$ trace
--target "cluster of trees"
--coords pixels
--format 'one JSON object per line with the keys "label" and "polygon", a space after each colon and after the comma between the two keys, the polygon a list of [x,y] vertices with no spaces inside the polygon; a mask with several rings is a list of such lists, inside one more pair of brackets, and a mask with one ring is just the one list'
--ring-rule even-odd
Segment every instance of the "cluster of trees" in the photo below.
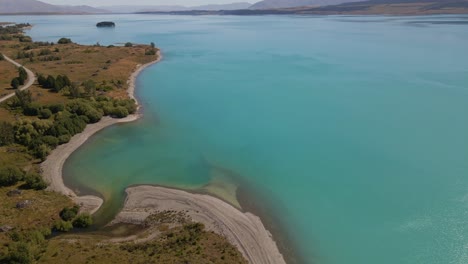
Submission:
{"label": "cluster of trees", "polygon": [[67,232],[74,228],[84,228],[88,227],[93,224],[92,217],[86,213],[78,214],[79,210],[79,207],[75,205],[75,206],[70,208],[68,207],[64,208],[60,213],[61,220],[55,221],[53,228],[54,231],[63,232]]}
{"label": "cluster of trees", "polygon": [[47,157],[51,150],[62,144],[66,143],[70,140],[72,136],[83,131],[87,124],[99,122],[103,116],[107,115],[119,118],[125,117],[136,112],[137,108],[134,100],[128,99],[116,99],[100,96],[96,98],[85,99],[85,98],[74,99],[65,105],[60,104],[42,105],[32,102],[31,91],[16,91],[16,97],[9,103],[10,107],[22,109],[23,113],[28,116],[37,116],[42,120],[22,120],[13,124],[4,122],[0,123],[0,146],[16,143],[25,146],[30,154],[39,159],[43,160]]}
{"label": "cluster of trees", "polygon": [[[51,55],[52,53],[53,52],[48,49],[42,49],[38,54],[38,58],[36,58],[40,61],[57,61],[63,59],[59,56],[55,55]],[[27,58],[32,62],[34,61],[35,53],[32,51],[28,52],[24,51],[18,51],[16,57],[16,59],[23,59]],[[56,49],[56,52],[58,52],[58,49]]]}
{"label": "cluster of trees", "polygon": [[54,78],[51,74],[46,77],[40,73],[38,76],[38,82],[42,87],[47,89],[51,89],[56,92],[58,92],[62,90],[62,89],[66,87],[70,87],[72,84],[68,76],[64,75],[58,75]]}
{"label": "cluster of trees", "polygon": [[7,165],[0,168],[0,187],[13,186],[20,182],[25,182],[21,187],[25,189],[43,190],[48,187],[46,183],[40,175],[34,172],[25,173],[17,167],[12,165]]}
{"label": "cluster of trees", "polygon": [[22,67],[19,67],[18,70],[18,77],[13,78],[11,82],[11,87],[15,89],[18,89],[20,85],[24,85],[24,84],[28,77],[26,70]]}

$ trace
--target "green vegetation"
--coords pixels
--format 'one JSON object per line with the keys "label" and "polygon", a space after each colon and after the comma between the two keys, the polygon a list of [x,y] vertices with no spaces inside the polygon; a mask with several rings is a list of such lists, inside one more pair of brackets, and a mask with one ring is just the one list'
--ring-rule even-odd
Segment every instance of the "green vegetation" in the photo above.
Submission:
{"label": "green vegetation", "polygon": [[58,40],[58,44],[71,44],[72,42],[70,38],[61,38]]}
{"label": "green vegetation", "polygon": [[16,167],[11,165],[8,165],[1,168],[0,169],[0,186],[2,187],[7,186],[11,186],[16,184],[23,179],[25,173],[20,170],[20,169]]}
{"label": "green vegetation", "polygon": [[18,77],[13,78],[11,82],[11,84],[12,88],[17,89],[20,87],[18,86],[24,85],[26,80],[27,80],[28,76],[26,71],[23,67],[19,67],[18,70]]}
{"label": "green vegetation", "polygon": [[83,214],[78,215],[73,221],[72,223],[74,227],[79,228],[86,228],[92,225],[93,221],[92,222],[92,217],[88,214],[87,213],[83,213]]}
{"label": "green vegetation", "polygon": [[127,44],[126,42],[124,46],[127,47],[133,47],[133,44],[131,42],[127,42]]}
{"label": "green vegetation", "polygon": [[[0,105],[0,229],[0,263],[188,263],[245,263],[239,252],[223,238],[213,233],[204,231],[203,226],[186,221],[182,223],[161,223],[156,227],[148,220],[148,228],[156,228],[161,235],[140,243],[114,243],[101,235],[96,239],[90,234],[79,235],[77,239],[67,240],[73,233],[51,238],[51,232],[67,232],[77,228],[86,228],[93,224],[90,214],[80,214],[77,206],[66,196],[44,190],[48,186],[40,174],[39,165],[54,148],[69,141],[72,136],[83,131],[87,124],[98,122],[104,115],[121,118],[136,112],[137,108],[134,100],[128,98],[126,81],[136,65],[148,63],[156,58],[149,56],[157,53],[156,45],[136,45],[129,43],[122,47],[81,46],[66,38],[59,39],[58,44],[50,42],[33,42],[30,37],[23,35],[21,28],[29,24],[0,27],[0,45],[4,54],[13,57],[37,74],[39,85],[35,84],[25,91],[16,90],[14,97]],[[4,93],[8,92],[10,79],[16,89],[26,82],[27,74],[23,68],[18,69],[18,77],[14,67],[5,68]]]}

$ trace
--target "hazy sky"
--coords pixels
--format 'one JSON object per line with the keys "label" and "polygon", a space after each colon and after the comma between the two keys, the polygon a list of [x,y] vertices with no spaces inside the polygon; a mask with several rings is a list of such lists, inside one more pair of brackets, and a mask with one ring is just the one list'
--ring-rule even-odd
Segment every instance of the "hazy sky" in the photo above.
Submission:
{"label": "hazy sky", "polygon": [[117,5],[178,5],[193,6],[207,4],[222,4],[236,2],[250,2],[248,3],[258,2],[255,0],[248,1],[240,0],[42,0],[40,1],[52,4],[69,5],[87,5],[94,6]]}

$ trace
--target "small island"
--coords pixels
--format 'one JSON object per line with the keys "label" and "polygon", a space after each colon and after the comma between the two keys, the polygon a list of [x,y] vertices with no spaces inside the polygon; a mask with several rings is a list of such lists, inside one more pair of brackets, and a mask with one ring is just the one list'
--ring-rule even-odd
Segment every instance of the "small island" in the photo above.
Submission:
{"label": "small island", "polygon": [[114,22],[108,21],[102,21],[104,22],[100,22],[96,24],[96,27],[114,27],[116,26]]}

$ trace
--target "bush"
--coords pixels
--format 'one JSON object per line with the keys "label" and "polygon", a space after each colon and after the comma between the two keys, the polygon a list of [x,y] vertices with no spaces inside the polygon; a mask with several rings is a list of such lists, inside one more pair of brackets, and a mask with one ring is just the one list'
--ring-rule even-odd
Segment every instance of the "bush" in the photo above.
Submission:
{"label": "bush", "polygon": [[70,208],[68,207],[63,208],[61,212],[60,211],[60,216],[62,220],[66,221],[70,221],[74,219],[77,215],[79,210],[79,207],[75,205],[75,206]]}
{"label": "bush", "polygon": [[36,173],[28,173],[25,177],[25,188],[30,189],[39,190],[43,190],[47,188],[47,183],[43,180],[42,176]]}
{"label": "bush", "polygon": [[8,145],[14,143],[14,126],[10,123],[8,123],[3,121],[1,122],[0,123],[0,146]]}
{"label": "bush", "polygon": [[85,213],[78,215],[73,221],[73,226],[77,228],[85,228],[90,226],[91,224],[92,226],[92,218],[89,214]]}
{"label": "bush", "polygon": [[4,55],[0,53],[0,61],[5,60]]}
{"label": "bush", "polygon": [[42,142],[46,144],[52,148],[54,148],[58,146],[59,144],[59,139],[53,136],[47,135],[49,136],[43,136],[41,139]]}
{"label": "bush", "polygon": [[58,40],[58,44],[68,44],[72,43],[71,39],[69,38],[62,38]]}
{"label": "bush", "polygon": [[34,255],[31,250],[28,244],[24,242],[19,242],[15,243],[12,243],[9,247],[8,253],[5,259],[7,261],[4,263],[21,264],[28,264],[33,263]]}
{"label": "bush", "polygon": [[50,104],[52,105],[48,105],[47,108],[54,114],[55,114],[59,112],[64,111],[65,107],[63,104]]}
{"label": "bush", "polygon": [[123,106],[119,106],[112,109],[111,110],[110,115],[114,117],[121,118],[127,117],[129,114],[128,110],[124,107]]}
{"label": "bush", "polygon": [[65,135],[62,135],[58,137],[59,145],[64,144],[69,142],[71,138],[71,136],[67,134],[63,134]]}
{"label": "bush", "polygon": [[46,157],[48,156],[51,151],[50,147],[45,144],[41,144],[39,145],[33,149],[33,153],[35,157],[40,159],[41,161],[45,161]]}
{"label": "bush", "polygon": [[130,42],[126,42],[128,43],[125,43],[125,47],[131,47],[134,45]]}
{"label": "bush", "polygon": [[10,84],[13,89],[18,89],[20,85],[20,81],[18,77],[16,77],[12,79]]}
{"label": "bush", "polygon": [[67,232],[74,228],[73,227],[72,223],[70,221],[66,221],[61,220],[54,222],[53,229],[54,231],[63,232]]}
{"label": "bush", "polygon": [[38,116],[41,110],[41,106],[39,104],[35,103],[32,103],[25,105],[23,109],[23,114],[27,116]]}
{"label": "bush", "polygon": [[45,109],[41,109],[39,113],[39,117],[42,119],[49,119],[52,115],[52,111],[46,108]]}
{"label": "bush", "polygon": [[8,165],[1,168],[0,169],[0,186],[11,186],[16,184],[17,182],[22,180],[24,176],[24,174],[20,169],[15,166],[12,166]]}

